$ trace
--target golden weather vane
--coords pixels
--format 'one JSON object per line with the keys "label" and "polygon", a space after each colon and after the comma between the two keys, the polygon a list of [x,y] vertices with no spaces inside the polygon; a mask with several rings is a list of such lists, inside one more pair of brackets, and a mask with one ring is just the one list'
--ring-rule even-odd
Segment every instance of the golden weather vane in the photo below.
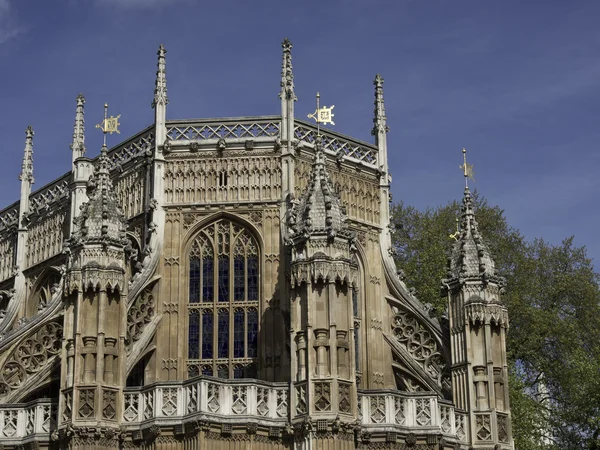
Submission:
{"label": "golden weather vane", "polygon": [[316,121],[318,134],[320,133],[320,124],[328,124],[335,125],[332,119],[334,115],[332,111],[335,105],[328,107],[326,106],[320,107],[320,95],[317,91],[316,98],[317,107],[314,113],[308,114],[308,118],[312,118]]}
{"label": "golden weather vane", "polygon": [[475,182],[474,175],[473,165],[467,163],[466,150],[465,148],[462,149],[463,155],[463,160],[464,160],[463,164],[459,166],[459,168],[464,171],[463,172],[465,179],[465,187],[468,188],[468,180],[469,178]]}
{"label": "golden weather vane", "polygon": [[112,116],[108,117],[107,115],[108,105],[106,102],[104,105],[104,118],[101,123],[96,125],[96,128],[101,129],[104,135],[104,146],[106,146],[106,134],[108,133],[112,134],[113,133],[121,134],[118,128],[120,124],[118,120],[121,116],[120,113],[117,117]]}

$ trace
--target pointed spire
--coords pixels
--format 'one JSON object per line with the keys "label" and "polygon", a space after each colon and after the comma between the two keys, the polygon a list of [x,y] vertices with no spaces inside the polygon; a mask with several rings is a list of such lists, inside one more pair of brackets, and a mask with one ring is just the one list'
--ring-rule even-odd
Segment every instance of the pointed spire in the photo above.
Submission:
{"label": "pointed spire", "polygon": [[152,103],[153,108],[160,104],[166,106],[168,103],[167,91],[166,74],[166,62],[165,58],[166,52],[165,48],[163,44],[161,44],[157,53],[158,57],[156,79],[155,84],[154,99]]}
{"label": "pointed spire", "polygon": [[76,98],[77,103],[74,127],[73,138],[72,142],[70,146],[73,156],[73,161],[80,157],[84,156],[86,150],[85,145],[85,131],[84,124],[85,126],[84,113],[85,97],[80,93]]}
{"label": "pointed spire", "polygon": [[502,284],[502,279],[498,276],[494,261],[491,256],[489,249],[483,239],[478,227],[478,223],[475,216],[472,197],[467,185],[464,190],[462,206],[460,236],[454,245],[450,261],[450,279],[463,280],[467,278],[477,278],[486,281],[492,280]]}
{"label": "pointed spire", "polygon": [[322,144],[322,138],[319,134],[316,139],[315,156],[311,176],[306,190],[300,199],[296,202],[291,212],[294,220],[288,223],[290,234],[293,240],[306,238],[313,234],[327,235],[328,238],[341,237],[350,238],[350,233],[345,223],[346,217],[344,208],[338,196],[333,187],[325,165],[325,156]]}
{"label": "pointed spire", "polygon": [[33,172],[33,139],[34,133],[33,129],[30,124],[26,129],[26,136],[24,152],[23,160],[22,165],[22,170],[18,180],[24,181],[28,181],[30,184],[34,184]]}
{"label": "pointed spire", "polygon": [[376,137],[376,144],[379,145],[380,133],[385,133],[389,132],[389,128],[387,125],[387,119],[385,113],[383,90],[383,84],[384,80],[380,74],[377,74],[373,83],[375,87],[374,116],[373,122],[375,123],[371,133]]}
{"label": "pointed spire", "polygon": [[125,218],[120,209],[118,201],[110,176],[110,169],[111,163],[106,145],[103,145],[96,167],[87,184],[87,191],[88,201],[82,204],[81,213],[77,219],[78,225],[73,238],[73,243],[91,243],[98,242],[119,245],[123,244],[125,228]]}
{"label": "pointed spire", "polygon": [[292,64],[292,59],[291,50],[293,47],[289,39],[285,38],[281,45],[283,49],[283,51],[281,81],[280,85],[281,89],[279,96],[280,99],[297,101],[294,88],[294,78]]}

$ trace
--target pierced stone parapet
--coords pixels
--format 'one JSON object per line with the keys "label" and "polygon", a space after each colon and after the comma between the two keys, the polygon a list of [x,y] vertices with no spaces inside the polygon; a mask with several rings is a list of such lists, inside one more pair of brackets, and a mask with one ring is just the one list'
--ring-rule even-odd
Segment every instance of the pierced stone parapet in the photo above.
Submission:
{"label": "pierced stone parapet", "polygon": [[244,421],[251,419],[274,426],[284,426],[288,419],[289,387],[288,383],[271,383],[256,381],[251,383],[239,380],[220,380],[208,377],[204,377],[191,381],[160,384],[134,389],[129,388],[124,391],[124,405],[122,421],[128,428],[139,426],[143,422],[155,420],[162,423],[166,420],[178,422],[200,415],[208,419],[212,416],[215,421],[240,419]]}
{"label": "pierced stone parapet", "polygon": [[167,122],[167,140],[172,146],[175,145],[189,146],[192,142],[199,144],[212,144],[215,148],[219,140],[223,139],[228,142],[237,142],[243,145],[250,139],[259,140],[262,138],[269,138],[274,142],[279,135],[280,121],[279,116],[261,117],[242,119],[224,119],[218,120],[212,119],[195,121]]}
{"label": "pierced stone parapet", "polygon": [[24,440],[31,441],[49,441],[51,433],[56,432],[58,402],[49,400],[36,400],[25,404],[4,404],[0,405],[0,445],[4,446],[11,445],[16,446],[22,444]]}
{"label": "pierced stone parapet", "polygon": [[466,428],[466,413],[455,410],[454,406],[448,403],[442,403],[437,396],[418,394],[410,394],[403,392],[384,390],[363,390],[359,392],[358,403],[360,424],[371,432],[383,430],[402,432],[409,428],[414,433],[444,435],[450,440],[455,440],[465,443],[468,435]]}
{"label": "pierced stone parapet", "polygon": [[[324,152],[340,159],[346,158],[360,162],[366,166],[372,168],[378,168],[378,148],[371,144],[348,138],[328,130],[320,130]],[[317,130],[315,126],[305,121],[295,120],[294,138],[298,141],[300,146],[309,147],[316,145]]]}

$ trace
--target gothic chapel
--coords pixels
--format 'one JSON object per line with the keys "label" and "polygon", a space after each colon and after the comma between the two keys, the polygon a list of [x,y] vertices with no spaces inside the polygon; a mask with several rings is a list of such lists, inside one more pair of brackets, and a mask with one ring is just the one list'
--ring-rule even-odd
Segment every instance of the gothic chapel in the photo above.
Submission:
{"label": "gothic chapel", "polygon": [[152,124],[113,148],[101,147],[99,157],[85,147],[83,95],[76,98],[71,171],[32,193],[34,130],[27,127],[18,201],[0,211],[0,449],[294,450],[407,449],[423,450],[512,449],[505,336],[508,326],[507,310],[500,299],[504,286],[478,228],[468,187],[464,192],[461,230],[454,247],[443,290],[448,300],[448,320],[440,324],[408,289],[393,260],[390,233],[390,183],[382,77],[375,76],[374,144],[363,142],[296,118],[291,42],[282,42],[281,115],[218,119],[166,120],[167,92],[165,49],[159,46]]}

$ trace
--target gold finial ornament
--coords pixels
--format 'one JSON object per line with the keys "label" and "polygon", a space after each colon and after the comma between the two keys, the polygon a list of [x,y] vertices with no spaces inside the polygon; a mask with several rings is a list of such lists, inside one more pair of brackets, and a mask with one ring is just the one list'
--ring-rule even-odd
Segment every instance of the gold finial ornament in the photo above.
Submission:
{"label": "gold finial ornament", "polygon": [[465,179],[465,187],[468,188],[468,180],[469,178],[475,182],[474,175],[473,165],[467,163],[466,150],[465,148],[462,149],[463,155],[463,160],[464,160],[463,164],[458,167],[463,171],[463,172]]}
{"label": "gold finial ornament", "polygon": [[106,146],[106,134],[108,133],[112,134],[113,133],[121,134],[118,128],[120,126],[120,122],[118,121],[121,116],[120,113],[117,117],[112,116],[108,117],[107,115],[108,105],[106,102],[104,105],[104,118],[101,123],[96,125],[96,128],[101,129],[104,134],[104,146]]}
{"label": "gold finial ornament", "polygon": [[456,224],[456,232],[449,235],[450,238],[456,240],[454,241],[458,241],[458,238],[460,234],[459,223],[459,219],[457,218],[459,217],[455,218]]}
{"label": "gold finial ornament", "polygon": [[332,111],[335,105],[328,107],[326,106],[320,107],[320,95],[318,92],[316,95],[317,107],[314,113],[308,114],[308,118],[314,119],[316,121],[318,129],[320,128],[320,124],[326,125],[327,124],[335,125],[332,119],[334,115]]}

